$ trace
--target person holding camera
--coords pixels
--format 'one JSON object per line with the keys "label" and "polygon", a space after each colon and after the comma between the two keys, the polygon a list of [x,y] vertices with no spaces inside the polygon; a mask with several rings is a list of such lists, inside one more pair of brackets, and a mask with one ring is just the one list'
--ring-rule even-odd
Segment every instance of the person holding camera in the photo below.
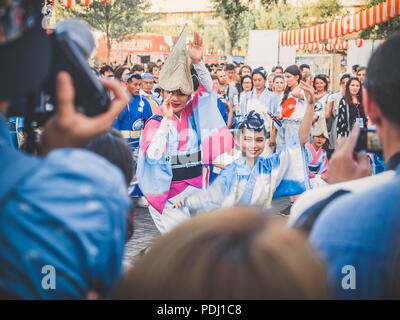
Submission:
{"label": "person holding camera", "polygon": [[[111,91],[116,97],[104,112],[90,117],[77,111],[75,95],[79,88],[75,87],[71,75],[64,71],[55,73],[55,111],[51,119],[45,124],[41,141],[42,157],[34,157],[15,150],[11,145],[5,117],[20,112],[29,114],[25,126],[31,126],[29,116],[35,107],[34,95],[42,90],[44,82],[52,71],[48,58],[56,53],[53,48],[58,44],[46,35],[40,24],[41,1],[14,1],[0,2],[0,32],[5,36],[0,38],[0,62],[2,73],[0,88],[0,199],[0,297],[8,299],[83,299],[89,296],[103,298],[110,294],[122,272],[122,263],[130,202],[126,189],[125,179],[121,170],[102,157],[83,148],[95,137],[109,130],[113,121],[130,100],[117,82],[105,80],[97,84]],[[16,98],[27,97],[27,104],[15,103]],[[93,75],[91,69],[86,65],[86,75]],[[31,57],[35,57],[36,62],[32,63]]]}
{"label": "person holding camera", "polygon": [[334,185],[319,189],[317,192],[309,191],[300,197],[293,207],[289,225],[310,232],[309,240],[328,267],[328,283],[332,297],[339,299],[373,299],[398,298],[400,217],[399,213],[400,167],[400,110],[397,105],[400,100],[400,73],[397,54],[400,49],[400,34],[398,33],[383,44],[374,52],[369,62],[363,93],[363,103],[367,116],[376,127],[386,161],[386,171],[377,175],[369,177],[369,162],[366,156],[355,151],[361,128],[355,126],[349,136],[340,140],[337,148],[330,161],[329,182]]}

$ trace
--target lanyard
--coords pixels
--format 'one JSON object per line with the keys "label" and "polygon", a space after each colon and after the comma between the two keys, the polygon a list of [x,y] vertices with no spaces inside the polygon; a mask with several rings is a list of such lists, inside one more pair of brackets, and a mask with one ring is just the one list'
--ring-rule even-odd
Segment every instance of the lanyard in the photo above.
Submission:
{"label": "lanyard", "polygon": [[359,107],[360,103],[355,104],[354,102],[353,104],[357,110],[358,116],[358,118],[361,118],[361,115]]}

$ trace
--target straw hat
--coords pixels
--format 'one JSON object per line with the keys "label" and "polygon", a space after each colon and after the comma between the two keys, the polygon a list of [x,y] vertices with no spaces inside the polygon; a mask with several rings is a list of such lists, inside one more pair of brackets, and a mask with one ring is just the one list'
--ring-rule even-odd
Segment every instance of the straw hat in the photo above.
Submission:
{"label": "straw hat", "polygon": [[165,90],[170,91],[180,90],[183,94],[188,95],[192,94],[193,90],[193,84],[192,77],[190,71],[190,67],[188,61],[186,45],[186,26],[185,26],[179,37],[177,41],[173,47],[169,55],[160,72],[159,79],[159,84],[161,88]]}

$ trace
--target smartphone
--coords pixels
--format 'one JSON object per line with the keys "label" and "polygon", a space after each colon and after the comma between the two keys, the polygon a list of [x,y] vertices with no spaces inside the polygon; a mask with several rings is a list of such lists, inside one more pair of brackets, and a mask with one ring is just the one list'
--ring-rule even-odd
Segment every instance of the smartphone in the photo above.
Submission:
{"label": "smartphone", "polygon": [[357,152],[364,151],[370,153],[381,153],[383,152],[383,148],[376,131],[376,129],[372,129],[362,128],[359,135],[356,146],[354,151]]}
{"label": "smartphone", "polygon": [[282,127],[282,123],[280,119],[277,119],[277,117],[271,113],[269,111],[268,114],[275,123],[280,127]]}

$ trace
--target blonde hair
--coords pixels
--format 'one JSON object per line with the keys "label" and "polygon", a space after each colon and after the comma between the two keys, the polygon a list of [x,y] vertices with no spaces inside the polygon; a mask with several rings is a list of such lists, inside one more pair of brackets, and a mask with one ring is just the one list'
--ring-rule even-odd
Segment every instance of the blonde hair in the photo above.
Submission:
{"label": "blonde hair", "polygon": [[283,221],[261,214],[257,208],[243,207],[200,214],[157,240],[147,254],[139,260],[127,275],[122,279],[115,295],[115,299],[327,299],[327,293],[324,268],[320,260],[315,256],[307,242],[305,235],[300,231],[287,229]]}

